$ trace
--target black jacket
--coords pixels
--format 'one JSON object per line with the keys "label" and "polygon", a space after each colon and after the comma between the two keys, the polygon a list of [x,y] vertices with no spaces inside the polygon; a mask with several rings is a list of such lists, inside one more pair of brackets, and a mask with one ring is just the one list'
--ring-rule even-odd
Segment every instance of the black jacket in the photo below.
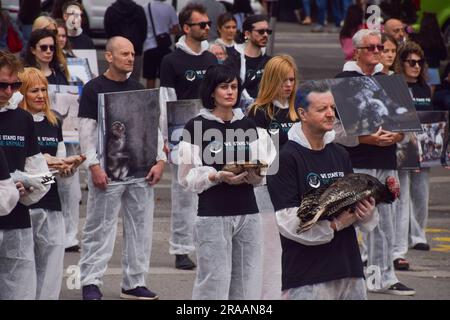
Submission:
{"label": "black jacket", "polygon": [[122,36],[130,40],[133,44],[136,55],[141,55],[143,50],[143,44],[147,35],[147,20],[143,7],[130,0],[116,0],[111,6],[107,8],[104,19],[104,28],[108,39],[115,36]]}

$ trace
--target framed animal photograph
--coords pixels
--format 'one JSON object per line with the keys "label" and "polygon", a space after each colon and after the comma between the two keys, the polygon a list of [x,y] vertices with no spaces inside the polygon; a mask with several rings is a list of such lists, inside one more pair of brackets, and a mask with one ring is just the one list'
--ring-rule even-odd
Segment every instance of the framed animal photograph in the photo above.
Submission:
{"label": "framed animal photograph", "polygon": [[178,144],[182,136],[183,130],[186,123],[197,115],[202,107],[201,100],[197,99],[192,99],[188,100],[168,101],[167,106],[168,132],[169,146],[172,149]]}
{"label": "framed animal photograph", "polygon": [[49,97],[51,108],[62,122],[63,138],[65,143],[79,144],[79,120],[78,116],[79,106],[79,90],[77,86],[55,85],[49,85]]}
{"label": "framed animal photograph", "polygon": [[409,132],[420,131],[421,128],[408,87],[402,76],[396,75],[391,76],[361,77],[356,77],[325,80],[330,87],[335,101],[338,115],[341,121],[347,136],[352,136],[369,135],[377,131],[381,127],[385,130],[396,132]]}
{"label": "framed animal photograph", "polygon": [[448,111],[418,111],[417,114],[421,122],[422,132],[410,133],[408,137],[408,144],[397,144],[397,161],[399,169],[416,169],[440,166],[447,166],[450,162],[450,151],[448,147],[449,135],[449,118]]}
{"label": "framed animal photograph", "polygon": [[97,56],[97,51],[94,49],[74,49],[72,50],[76,58],[82,58],[87,59],[90,69],[93,75],[93,77],[95,77],[99,75],[98,61]]}
{"label": "framed animal photograph", "polygon": [[93,75],[88,62],[87,58],[67,58],[67,64],[69,73],[71,78],[70,81],[71,84],[83,85],[92,79],[93,79]]}
{"label": "framed animal photograph", "polygon": [[160,114],[159,103],[159,88],[133,91],[99,94],[99,114],[98,118],[99,134],[99,148],[98,152],[102,165],[112,182],[121,183],[145,178],[152,166],[156,163],[158,139],[159,118]]}
{"label": "framed animal photograph", "polygon": [[420,166],[423,167],[447,166],[449,162],[448,137],[449,130],[448,129],[449,122],[448,117],[448,111],[417,111],[422,127],[423,131],[417,134],[417,142],[420,159]]}

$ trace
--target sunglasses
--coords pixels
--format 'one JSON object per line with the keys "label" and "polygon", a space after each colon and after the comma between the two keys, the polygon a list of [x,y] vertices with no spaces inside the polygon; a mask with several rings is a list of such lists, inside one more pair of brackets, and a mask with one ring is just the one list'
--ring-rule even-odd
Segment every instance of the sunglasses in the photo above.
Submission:
{"label": "sunglasses", "polygon": [[207,25],[209,27],[213,26],[211,21],[205,21],[207,22],[191,23],[187,23],[187,25],[191,27],[194,26],[198,25],[200,28],[201,29],[205,29]]}
{"label": "sunglasses", "polygon": [[11,83],[5,82],[0,82],[0,89],[2,90],[6,90],[10,86],[12,91],[16,91],[19,90],[22,85],[22,82],[15,82]]}
{"label": "sunglasses", "polygon": [[382,51],[384,50],[384,45],[369,45],[371,46],[362,47],[358,47],[358,49],[367,49],[368,52],[375,52],[375,48],[376,49],[381,52]]}
{"label": "sunglasses", "polygon": [[264,35],[266,33],[269,35],[271,35],[273,31],[270,29],[253,29],[253,31],[255,31],[260,35]]}
{"label": "sunglasses", "polygon": [[41,51],[45,52],[48,51],[49,48],[51,52],[54,52],[55,48],[55,46],[53,45],[40,45],[39,47]]}
{"label": "sunglasses", "polygon": [[407,60],[404,61],[408,63],[410,67],[412,67],[416,66],[417,63],[419,65],[419,67],[423,67],[425,62],[425,60],[423,59],[418,60],[411,59]]}

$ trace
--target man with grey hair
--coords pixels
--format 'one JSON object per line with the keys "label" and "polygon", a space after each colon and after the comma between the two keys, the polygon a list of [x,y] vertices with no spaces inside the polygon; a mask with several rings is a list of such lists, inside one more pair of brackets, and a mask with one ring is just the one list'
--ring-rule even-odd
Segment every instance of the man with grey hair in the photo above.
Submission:
{"label": "man with grey hair", "polygon": [[[395,213],[393,204],[381,204],[376,207],[379,217],[379,223],[371,232],[366,235],[367,257],[363,254],[363,259],[367,258],[368,270],[368,290],[378,292],[399,295],[414,295],[415,291],[399,282],[395,274],[393,262],[394,222],[393,218]],[[349,154],[355,172],[369,174],[377,178],[381,181],[385,181],[387,176],[393,176],[398,178],[396,152],[396,143],[404,140],[404,134],[387,131],[380,127],[373,134],[354,137],[346,137],[340,121],[336,121],[335,125],[336,135],[335,141],[345,146]],[[383,49],[380,33],[375,30],[361,29],[351,38],[355,49],[356,61],[346,62],[342,72],[335,77],[337,78],[382,75],[383,66],[380,62],[380,54]],[[378,277],[373,285],[369,280],[375,277]]]}

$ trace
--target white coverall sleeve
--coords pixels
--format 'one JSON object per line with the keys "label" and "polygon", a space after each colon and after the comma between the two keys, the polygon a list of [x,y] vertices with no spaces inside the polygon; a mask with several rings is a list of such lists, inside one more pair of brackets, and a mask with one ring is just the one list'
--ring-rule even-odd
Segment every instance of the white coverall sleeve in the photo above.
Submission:
{"label": "white coverall sleeve", "polygon": [[67,156],[66,149],[65,145],[63,141],[60,141],[58,144],[57,148],[56,157],[59,158],[65,158]]}
{"label": "white coverall sleeve", "polygon": [[157,150],[157,154],[156,161],[160,161],[161,160],[165,162],[167,162],[167,157],[164,151],[164,142],[162,134],[160,129],[158,127],[158,137]]}
{"label": "white coverall sleeve", "polygon": [[368,233],[370,232],[378,225],[379,221],[379,214],[377,209],[375,209],[373,214],[371,218],[368,221],[364,222],[360,222],[360,221],[354,223],[354,226],[359,228],[361,232]]}
{"label": "white coverall sleeve", "polygon": [[[259,160],[261,162],[268,164],[269,168],[273,163],[276,158],[277,152],[274,144],[271,138],[266,129],[258,127],[257,128],[258,139],[250,143],[250,160],[253,161]],[[257,185],[266,185],[266,175],[264,173],[262,181]]]}
{"label": "white coverall sleeve", "polygon": [[359,141],[358,136],[347,136],[345,132],[344,128],[340,120],[336,118],[333,128],[335,132],[335,138],[334,142],[335,142],[348,147],[354,147],[358,145],[359,145]]}
{"label": "white coverall sleeve", "polygon": [[325,220],[318,221],[308,230],[298,234],[296,232],[299,225],[299,219],[297,215],[298,206],[292,208],[288,208],[276,211],[276,218],[280,234],[289,239],[304,245],[310,246],[321,245],[330,242],[334,237],[334,231],[331,227],[329,221]]}
{"label": "white coverall sleeve", "polygon": [[160,127],[164,141],[168,141],[168,132],[167,113],[167,109],[166,105],[167,101],[175,101],[177,100],[177,96],[174,88],[168,87],[160,87],[159,93],[160,113]]}
{"label": "white coverall sleeve", "polygon": [[210,181],[208,177],[212,172],[214,174],[218,172],[213,167],[207,166],[203,166],[200,156],[200,148],[197,146],[184,141],[181,141],[178,145],[178,159],[179,163],[178,174],[178,179],[181,186],[187,191],[195,193],[200,193],[217,184],[217,183]]}
{"label": "white coverall sleeve", "polygon": [[79,136],[81,152],[86,155],[86,159],[85,163],[88,168],[93,165],[100,163],[97,156],[97,139],[98,141],[97,132],[97,121],[87,118],[80,118],[79,127]]}
{"label": "white coverall sleeve", "polygon": [[[46,161],[44,157],[41,153],[39,153],[26,158],[24,170],[26,173],[33,174],[39,174],[49,172],[49,169],[47,165]],[[28,206],[37,202],[49,191],[51,186],[50,184],[44,185],[40,188],[36,188],[30,193],[20,198],[19,202],[24,205]]]}
{"label": "white coverall sleeve", "polygon": [[19,193],[12,179],[9,178],[4,180],[0,180],[0,216],[4,216],[10,213],[14,208],[19,200]]}

